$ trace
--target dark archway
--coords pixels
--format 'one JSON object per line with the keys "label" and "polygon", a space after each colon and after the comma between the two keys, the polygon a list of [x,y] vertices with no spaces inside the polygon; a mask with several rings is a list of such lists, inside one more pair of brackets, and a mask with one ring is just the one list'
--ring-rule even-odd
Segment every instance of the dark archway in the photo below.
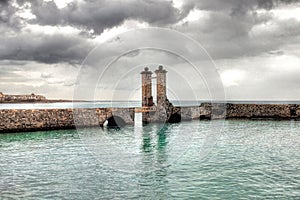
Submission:
{"label": "dark archway", "polygon": [[168,120],[169,123],[177,123],[181,122],[181,115],[177,113],[173,113],[175,114],[172,114]]}
{"label": "dark archway", "polygon": [[112,116],[106,120],[108,121],[107,126],[107,127],[112,128],[120,128],[125,126],[126,124],[126,123],[121,117],[117,116]]}
{"label": "dark archway", "polygon": [[200,115],[199,119],[202,120],[211,120],[211,115]]}
{"label": "dark archway", "polygon": [[292,107],[291,109],[290,107],[290,116],[293,117],[297,117],[297,112],[296,108]]}

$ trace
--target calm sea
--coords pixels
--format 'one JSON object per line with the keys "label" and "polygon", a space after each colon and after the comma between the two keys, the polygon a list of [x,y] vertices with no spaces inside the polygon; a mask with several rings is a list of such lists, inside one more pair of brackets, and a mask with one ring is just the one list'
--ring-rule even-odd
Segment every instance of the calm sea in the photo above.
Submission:
{"label": "calm sea", "polygon": [[[0,104],[0,109],[41,109],[62,108],[82,108],[113,107],[140,107],[142,102],[138,101],[91,101],[89,102],[70,102],[48,103],[24,103],[20,104],[8,103],[10,104],[4,103]],[[300,104],[300,101],[226,101],[227,103],[252,104]],[[174,106],[192,106],[199,105],[203,102],[209,102],[211,101],[171,101]],[[217,103],[224,102],[222,101],[214,101]]]}
{"label": "calm sea", "polygon": [[0,134],[0,199],[246,199],[300,199],[300,121],[219,120],[182,122],[177,124],[150,124],[142,127],[141,120],[141,114],[136,114],[136,121],[134,126],[127,126],[121,129],[96,128],[9,134]]}

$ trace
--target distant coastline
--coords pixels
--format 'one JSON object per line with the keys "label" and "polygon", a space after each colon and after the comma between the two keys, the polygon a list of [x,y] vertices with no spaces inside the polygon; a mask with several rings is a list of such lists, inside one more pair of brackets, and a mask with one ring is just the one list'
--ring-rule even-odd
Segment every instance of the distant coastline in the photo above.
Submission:
{"label": "distant coastline", "polygon": [[149,122],[162,122],[177,123],[181,121],[197,120],[230,119],[261,119],[284,120],[300,120],[300,101],[244,101],[235,100],[221,101],[211,101],[205,100],[191,101],[185,100],[179,101],[173,100],[174,106],[171,111],[169,118],[165,119],[156,118],[158,112],[164,112],[154,107],[148,110],[143,108],[140,101],[118,100],[77,100],[55,99],[47,99],[45,96],[33,94],[15,95],[4,94],[0,91],[0,133],[26,131],[65,129],[80,127],[86,127],[103,126],[105,121],[111,121],[112,124],[115,117],[126,124],[134,124],[135,113],[141,112],[149,117]]}
{"label": "distant coastline", "polygon": [[64,103],[81,102],[89,102],[91,101],[81,100],[71,100],[57,99],[59,100],[55,99],[46,99],[48,100],[34,101],[9,101],[5,102],[4,100],[4,102],[0,101],[0,104],[26,104],[30,103],[34,104],[45,103]]}
{"label": "distant coastline", "polygon": [[[18,95],[10,94],[5,94],[1,92],[0,93],[0,104],[27,104],[50,103],[73,103],[71,102],[80,103],[84,103],[107,102],[141,102],[138,100],[86,100],[82,100],[62,99],[48,99],[44,96],[40,95],[33,94],[35,93],[29,94]],[[199,100],[171,100],[175,106],[184,106],[199,105],[202,103],[209,103],[207,102],[216,103],[220,103],[243,104],[300,104],[300,100],[215,100],[203,99]]]}
{"label": "distant coastline", "polygon": [[6,94],[0,92],[0,104],[5,104],[10,103],[14,104],[31,103],[58,103],[77,102],[86,102],[88,101],[80,100],[74,100],[56,99],[48,99],[44,96],[40,95],[33,94],[35,93],[29,94],[20,95]]}

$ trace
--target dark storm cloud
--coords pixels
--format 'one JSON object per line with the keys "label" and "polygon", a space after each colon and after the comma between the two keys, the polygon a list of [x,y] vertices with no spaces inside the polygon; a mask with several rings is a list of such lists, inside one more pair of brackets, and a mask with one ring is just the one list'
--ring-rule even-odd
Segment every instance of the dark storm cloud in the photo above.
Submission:
{"label": "dark storm cloud", "polygon": [[[249,35],[255,26],[272,20],[272,15],[268,13],[258,15],[256,9],[260,8],[269,9],[282,4],[294,3],[295,0],[221,0],[206,1],[192,0],[185,1],[181,10],[175,8],[171,1],[138,0],[126,1],[76,1],[61,9],[52,1],[45,2],[41,0],[29,0],[33,14],[36,15],[36,19],[29,20],[27,23],[44,25],[69,25],[87,31],[94,31],[95,34],[100,34],[104,29],[108,29],[116,26],[128,19],[133,19],[159,26],[164,26],[174,24],[181,20],[193,9],[207,10],[211,11],[208,18],[189,23],[185,26],[175,28],[180,31],[188,34],[205,45],[214,58],[231,58],[249,55],[254,55],[263,52],[276,51],[279,46],[300,34],[298,29],[292,28],[298,26],[299,22],[290,20],[287,24],[286,21],[274,21],[278,26],[276,32],[259,35],[251,38]],[[91,47],[84,36],[76,35],[53,35],[31,34],[21,32],[12,37],[10,31],[20,26],[20,19],[14,14],[17,10],[10,1],[4,1],[2,0],[0,4],[1,8],[0,15],[0,20],[2,21],[0,33],[5,32],[0,37],[0,59],[23,60],[33,60],[46,63],[66,62],[73,63],[80,62],[87,54]],[[24,5],[24,1],[18,0],[17,2],[20,6]]]}
{"label": "dark storm cloud", "polygon": [[[6,27],[8,27],[13,30],[18,30],[20,27],[21,26],[20,21],[16,15],[15,17],[15,14],[17,10],[17,8],[11,5],[11,1],[7,0],[1,0],[0,3],[0,29],[2,29]],[[1,33],[3,31],[1,30],[0,30]]]}
{"label": "dark storm cloud", "polygon": [[178,25],[174,26],[175,29],[192,37],[201,43],[208,51],[214,59],[231,58],[240,58],[246,56],[257,56],[263,53],[280,49],[284,45],[295,42],[299,42],[300,30],[293,27],[300,27],[300,21],[293,19],[280,19],[268,10],[280,5],[291,4],[300,1],[287,0],[289,1],[269,0],[229,0],[225,1],[221,0],[207,1],[201,1],[191,0],[185,2],[182,9],[187,10],[197,9],[204,12],[206,16],[196,21],[187,22],[180,26]]}
{"label": "dark storm cloud", "polygon": [[[73,34],[69,35],[55,34],[54,35],[29,33],[22,30],[28,24],[34,24],[56,26],[60,26],[69,25],[92,34],[101,34],[104,29],[108,29],[121,24],[128,19],[133,19],[160,26],[175,23],[183,17],[178,9],[174,8],[171,2],[167,1],[158,1],[148,0],[144,1],[138,0],[125,2],[123,1],[76,1],[70,4],[63,9],[59,9],[53,1],[46,2],[41,0],[26,1],[32,5],[28,7],[23,0],[17,0],[15,5],[12,1],[5,1],[1,0],[0,5],[0,59],[11,60],[31,60],[46,63],[55,63],[59,62],[80,63],[91,49],[91,43],[84,37],[86,34],[79,35]],[[27,6],[37,18],[33,19],[25,19],[15,14],[26,7],[23,6]]]}
{"label": "dark storm cloud", "polygon": [[202,1],[196,0],[186,0],[183,5],[183,9],[187,11],[187,10],[191,10],[195,8],[203,10],[212,10],[217,11],[228,10],[232,11],[232,14],[237,14],[244,13],[249,10],[262,9],[266,9],[268,10],[283,4],[290,4],[299,2],[299,0],[225,0],[227,1],[221,0],[216,0],[208,1],[200,0]]}
{"label": "dark storm cloud", "polygon": [[300,1],[298,0],[257,0],[258,7],[262,8],[269,9],[273,8],[281,4],[287,4],[296,3]]}
{"label": "dark storm cloud", "polygon": [[0,0],[0,5],[7,5],[9,1],[10,0]]}
{"label": "dark storm cloud", "polygon": [[30,8],[26,2],[22,0],[15,1],[0,1],[0,60],[17,60],[37,61],[43,63],[53,63],[66,62],[75,64],[80,63],[92,48],[92,44],[87,40],[75,34],[67,35],[58,33],[50,34],[34,33],[24,29],[27,25],[29,19],[23,18],[17,14],[21,10]]}
{"label": "dark storm cloud", "polygon": [[227,1],[221,0],[203,1],[195,0],[188,0],[183,4],[182,9],[187,13],[193,9],[196,9],[208,11],[212,11],[211,18],[210,22],[205,24],[205,27],[209,28],[210,24],[216,27],[220,27],[226,30],[230,31],[227,27],[231,29],[233,34],[238,32],[246,35],[250,31],[253,26],[260,23],[264,23],[271,19],[271,14],[267,14],[262,16],[258,16],[257,11],[259,9],[264,9],[268,10],[276,7],[283,4],[291,4],[300,1],[298,0],[225,0]]}
{"label": "dark storm cloud", "polygon": [[85,40],[81,38],[74,36],[68,36],[60,34],[49,35],[37,34],[23,33],[25,34],[20,34],[15,37],[6,37],[4,36],[0,37],[0,59],[7,60],[32,60],[44,63],[56,63],[61,62],[74,63],[80,63],[88,53],[91,49],[91,45]]}
{"label": "dark storm cloud", "polygon": [[162,26],[175,23],[185,17],[187,13],[183,13],[172,5],[172,1],[152,0],[113,1],[103,0],[101,1],[82,1],[84,2],[77,1],[69,4],[64,9],[59,9],[54,2],[35,1],[32,5],[32,12],[38,17],[31,23],[36,23],[44,25],[69,25],[79,27],[89,31],[91,30],[96,34],[101,34],[105,29],[120,25],[126,20],[132,19],[149,23],[158,26]]}
{"label": "dark storm cloud", "polygon": [[[278,98],[279,94],[275,89],[279,88],[286,92],[296,85],[298,71],[287,70],[286,74],[279,73],[270,75],[276,68],[286,68],[288,60],[277,63],[276,59],[288,56],[293,53],[294,57],[300,57],[299,46],[290,44],[300,44],[300,29],[295,28],[300,26],[299,20],[285,17],[281,18],[277,13],[273,14],[273,8],[293,9],[293,5],[285,6],[300,1],[292,0],[184,0],[181,8],[176,8],[172,2],[167,0],[128,0],[74,1],[64,8],[60,8],[52,1],[32,0],[28,1],[22,0],[6,1],[0,0],[0,76],[1,80],[0,90],[21,93],[27,92],[44,93],[51,97],[63,97],[72,95],[72,86],[80,84],[70,77],[76,77],[78,68],[72,67],[74,63],[80,63],[99,40],[94,40],[85,36],[88,35],[99,36],[100,41],[108,35],[101,36],[102,32],[123,24],[127,20],[132,20],[149,23],[151,26],[170,27],[191,37],[202,44],[220,67],[221,71],[235,69],[246,73],[245,77],[238,80],[236,85],[232,85],[228,93],[234,98],[249,98],[254,97],[265,98],[264,91],[271,97]],[[80,82],[84,84],[99,80],[97,70],[101,71],[105,65],[98,64],[103,58],[124,53],[124,50],[147,46],[153,46],[155,41],[160,44],[180,55],[187,52],[189,45],[185,45],[184,40],[177,39],[169,34],[152,33],[148,30],[142,36],[134,34],[127,37],[115,37],[103,50],[103,54],[97,55],[86,64],[95,64],[86,71],[86,82]],[[172,76],[172,70],[177,70],[182,77],[188,77],[196,88],[195,82],[199,82],[199,77],[194,78],[186,73],[191,73],[185,67],[182,60],[158,51],[152,52],[142,50],[132,52],[123,57],[120,62],[115,64],[115,70],[108,73],[106,83],[111,85],[111,79],[136,66],[136,70],[124,79],[125,84],[119,84],[122,90],[131,89],[135,85],[130,82],[132,74],[136,75],[135,81],[138,85],[140,81],[139,72],[145,63],[164,63]],[[194,61],[205,70],[209,70],[209,66],[198,52],[190,60]],[[191,11],[202,12],[199,20],[185,18]],[[175,88],[180,88],[178,79],[170,77],[169,82]],[[272,61],[264,63],[265,58],[260,59],[263,55],[272,57]],[[71,26],[75,31],[70,33],[65,26]],[[51,33],[42,30],[44,25],[50,25],[46,27]],[[131,39],[131,43],[121,46],[119,45]],[[58,85],[69,89],[57,90]],[[87,87],[83,93],[91,91],[91,87]],[[298,59],[289,66],[298,65]],[[207,80],[214,77],[206,76]],[[293,93],[287,92],[286,97]],[[35,17],[30,16],[30,10]],[[258,93],[257,88],[262,88]],[[269,64],[272,68],[266,68]],[[278,84],[281,80],[284,84]],[[277,83],[279,87],[273,87]],[[42,81],[43,85],[38,84]]]}
{"label": "dark storm cloud", "polygon": [[58,25],[64,22],[63,16],[63,12],[60,9],[59,10],[54,1],[45,2],[41,0],[36,0],[38,1],[33,1],[31,2],[32,8],[32,12],[35,16],[36,14],[37,19],[33,21],[34,24],[49,25]]}

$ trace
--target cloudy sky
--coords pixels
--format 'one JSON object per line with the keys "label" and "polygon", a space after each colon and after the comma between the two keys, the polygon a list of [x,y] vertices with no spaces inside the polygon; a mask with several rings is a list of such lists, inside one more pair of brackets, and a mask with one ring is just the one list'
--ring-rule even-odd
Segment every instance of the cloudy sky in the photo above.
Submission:
{"label": "cloudy sky", "polygon": [[146,65],[153,70],[161,63],[168,69],[168,94],[173,99],[196,99],[223,98],[241,100],[300,100],[300,0],[127,0],[52,0],[34,0],[30,1],[14,0],[0,0],[0,91],[12,94],[35,93],[44,95],[49,98],[75,99],[140,99],[140,72]]}

